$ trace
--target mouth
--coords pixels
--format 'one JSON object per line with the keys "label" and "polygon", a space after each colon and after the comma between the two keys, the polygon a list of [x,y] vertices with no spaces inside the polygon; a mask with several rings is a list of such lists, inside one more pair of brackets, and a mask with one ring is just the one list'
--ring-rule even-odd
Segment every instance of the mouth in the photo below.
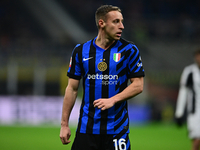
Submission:
{"label": "mouth", "polygon": [[119,37],[121,37],[122,32],[118,32],[115,34]]}

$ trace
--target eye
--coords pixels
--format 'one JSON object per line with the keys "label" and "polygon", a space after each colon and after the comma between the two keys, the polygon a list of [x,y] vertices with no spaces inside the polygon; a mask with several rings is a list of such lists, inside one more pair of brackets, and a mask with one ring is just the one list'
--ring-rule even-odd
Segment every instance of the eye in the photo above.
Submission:
{"label": "eye", "polygon": [[120,21],[121,20],[117,19],[112,22],[116,23],[119,23]]}
{"label": "eye", "polygon": [[122,20],[118,19],[116,19],[112,22],[115,23],[121,23],[119,22],[123,23],[123,18]]}

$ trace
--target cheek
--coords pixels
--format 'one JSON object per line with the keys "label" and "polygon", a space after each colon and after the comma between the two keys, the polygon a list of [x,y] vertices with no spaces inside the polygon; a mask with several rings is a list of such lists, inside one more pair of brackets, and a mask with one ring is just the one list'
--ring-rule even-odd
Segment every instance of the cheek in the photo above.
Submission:
{"label": "cheek", "polygon": [[109,26],[110,27],[105,27],[105,32],[108,34],[112,34],[113,30],[113,28]]}
{"label": "cheek", "polygon": [[107,32],[111,33],[109,34],[114,34],[115,32],[115,28],[112,26],[111,26],[107,28]]}

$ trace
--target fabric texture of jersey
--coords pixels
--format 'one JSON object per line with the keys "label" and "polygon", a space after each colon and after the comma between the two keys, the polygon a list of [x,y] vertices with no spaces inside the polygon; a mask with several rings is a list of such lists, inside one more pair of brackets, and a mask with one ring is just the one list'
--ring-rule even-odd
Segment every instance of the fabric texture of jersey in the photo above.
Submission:
{"label": "fabric texture of jersey", "polygon": [[196,63],[188,66],[183,70],[182,76],[181,74],[180,88],[178,96],[176,110],[175,115],[178,119],[179,118],[183,117],[185,109],[186,111],[187,109],[187,124],[189,136],[191,139],[194,138],[199,138],[200,136],[200,125],[199,127],[200,121],[200,77],[200,70]]}
{"label": "fabric texture of jersey", "polygon": [[114,106],[109,109],[102,111],[98,108],[94,108],[93,101],[102,98],[109,98],[123,91],[127,86],[127,82],[129,78],[142,77],[144,76],[144,71],[143,67],[142,62],[138,48],[133,44],[123,39],[118,40],[113,43],[106,51],[95,44],[96,38],[83,44],[78,44],[74,49],[71,57],[69,69],[67,75],[71,78],[79,80],[82,78],[83,84],[83,92],[84,92],[81,106],[80,111],[80,115],[77,130],[77,132],[83,133],[96,134],[108,134],[129,133],[129,120],[127,106],[127,101],[115,104]]}

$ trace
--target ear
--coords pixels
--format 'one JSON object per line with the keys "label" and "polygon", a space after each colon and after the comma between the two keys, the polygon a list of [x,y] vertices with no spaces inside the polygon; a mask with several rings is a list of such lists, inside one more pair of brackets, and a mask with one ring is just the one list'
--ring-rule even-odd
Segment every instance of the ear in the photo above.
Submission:
{"label": "ear", "polygon": [[100,19],[98,23],[99,23],[99,27],[102,28],[104,28],[105,24],[104,20],[102,19]]}

